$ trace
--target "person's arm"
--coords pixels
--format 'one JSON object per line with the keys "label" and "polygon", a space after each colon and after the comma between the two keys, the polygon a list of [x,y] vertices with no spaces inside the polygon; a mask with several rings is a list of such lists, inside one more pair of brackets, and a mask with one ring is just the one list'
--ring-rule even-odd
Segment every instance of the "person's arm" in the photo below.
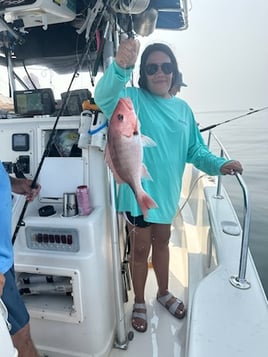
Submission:
{"label": "person's arm", "polygon": [[17,178],[10,176],[10,180],[11,184],[12,192],[23,195],[25,195],[27,200],[29,201],[33,201],[34,199],[38,194],[41,188],[41,187],[38,183],[35,189],[31,187],[32,183],[32,180],[21,178]]}
{"label": "person's arm", "polygon": [[102,110],[106,117],[110,118],[120,97],[124,95],[124,89],[126,84],[130,79],[138,54],[139,48],[139,42],[133,39],[129,39],[121,42],[116,55],[115,59],[112,63],[107,69],[103,76],[99,81],[95,89],[94,99],[99,108]]}
{"label": "person's arm", "polygon": [[204,141],[196,124],[194,118],[192,118],[192,125],[190,137],[190,148],[189,148],[187,161],[193,164],[199,169],[203,171],[212,176],[217,175],[224,175],[228,174],[233,175],[238,172],[238,173],[242,174],[243,169],[241,163],[235,160],[228,160],[222,157],[219,157],[211,153]]}

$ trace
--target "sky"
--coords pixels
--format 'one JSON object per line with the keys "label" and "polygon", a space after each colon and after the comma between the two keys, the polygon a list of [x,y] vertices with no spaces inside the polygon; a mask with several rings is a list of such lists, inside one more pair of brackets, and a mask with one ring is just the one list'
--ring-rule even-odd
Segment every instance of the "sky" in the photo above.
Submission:
{"label": "sky", "polygon": [[[192,0],[189,4],[189,29],[182,31],[171,31],[157,30],[151,35],[144,38],[137,36],[141,43],[141,52],[147,44],[154,42],[163,42],[167,44],[173,49],[188,87],[182,88],[180,96],[187,101],[195,112],[226,111],[246,111],[250,108],[260,108],[268,105],[267,95],[268,91],[268,48],[267,44],[268,26],[268,0]],[[68,87],[72,75],[66,76],[57,82],[58,88],[54,85],[56,76],[50,72],[39,70],[38,75],[42,87],[50,86],[54,90],[56,98],[60,98],[60,93],[65,92]],[[79,77],[71,89],[88,88],[94,92],[94,88],[91,87],[89,77],[85,80]]]}
{"label": "sky", "polygon": [[189,86],[181,89],[181,97],[187,100],[194,111],[232,110],[247,110],[252,107],[256,108],[268,105],[268,48],[267,44],[268,26],[268,0],[192,0],[192,5],[189,14],[189,28],[184,31],[157,31],[147,38],[141,39],[142,46],[157,41],[166,43],[174,50],[180,69],[183,73],[184,82]]}
{"label": "sky", "polygon": [[[175,31],[157,30],[151,35],[147,37],[137,37],[141,43],[140,55],[146,45],[155,42],[164,42],[172,48],[176,56],[180,69],[183,73],[183,77],[188,87],[182,88],[180,96],[190,104],[194,112],[221,111],[233,111],[240,110],[245,112],[250,108],[260,108],[268,105],[268,48],[267,44],[268,26],[268,0],[193,0],[189,5],[189,29],[182,31]],[[138,73],[138,65],[135,69]],[[95,88],[90,88],[93,92]]]}

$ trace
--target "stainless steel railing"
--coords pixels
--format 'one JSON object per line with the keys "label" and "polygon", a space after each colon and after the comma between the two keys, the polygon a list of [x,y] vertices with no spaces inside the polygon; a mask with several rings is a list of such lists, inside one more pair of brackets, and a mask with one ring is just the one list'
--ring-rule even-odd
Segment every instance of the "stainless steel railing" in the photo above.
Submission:
{"label": "stainless steel railing", "polygon": [[[247,281],[246,276],[247,261],[248,257],[249,241],[250,214],[251,210],[249,201],[249,197],[247,187],[242,177],[239,173],[236,173],[235,176],[237,180],[242,191],[243,197],[244,209],[244,213],[242,225],[242,236],[240,258],[238,276],[231,276],[229,280],[232,285],[238,288],[243,289],[248,289],[251,285],[249,281]],[[208,135],[207,145],[210,149],[212,137],[215,142],[216,142],[220,149],[220,156],[225,158],[230,159],[229,155],[223,145],[217,137],[210,131]],[[217,191],[215,199],[219,199],[222,198],[221,193],[222,182],[222,178],[223,177],[219,176],[217,186]]]}

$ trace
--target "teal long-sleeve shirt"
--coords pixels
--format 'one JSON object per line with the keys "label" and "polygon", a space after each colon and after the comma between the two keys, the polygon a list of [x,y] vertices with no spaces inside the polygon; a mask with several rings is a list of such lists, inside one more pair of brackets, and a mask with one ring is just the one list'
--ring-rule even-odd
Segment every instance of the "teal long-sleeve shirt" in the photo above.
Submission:
{"label": "teal long-sleeve shirt", "polygon": [[[226,162],[225,158],[220,158],[212,154],[205,145],[195,121],[192,111],[186,102],[176,97],[166,98],[154,95],[147,91],[136,87],[125,87],[131,76],[132,69],[123,69],[113,62],[108,68],[98,83],[95,90],[95,101],[106,117],[110,118],[120,97],[131,97],[140,125],[141,134],[148,136],[155,142],[156,146],[143,148],[143,161],[153,180],[143,179],[142,183],[143,189],[157,202],[158,208],[150,209],[145,220],[149,222],[167,224],[171,223],[177,211],[184,169],[187,162],[193,164],[198,168],[210,175],[220,175],[220,168]],[[133,192],[128,184],[121,184],[119,188],[118,201],[118,212],[130,211],[132,216],[142,215]]]}

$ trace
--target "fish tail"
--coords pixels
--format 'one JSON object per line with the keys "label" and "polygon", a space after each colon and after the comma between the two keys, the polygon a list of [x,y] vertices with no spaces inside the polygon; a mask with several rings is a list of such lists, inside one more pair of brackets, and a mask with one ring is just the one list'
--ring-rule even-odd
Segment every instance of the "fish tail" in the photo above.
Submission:
{"label": "fish tail", "polygon": [[143,214],[145,218],[146,218],[148,214],[148,210],[151,208],[156,208],[158,207],[156,203],[147,193],[143,191],[137,198],[138,203]]}

